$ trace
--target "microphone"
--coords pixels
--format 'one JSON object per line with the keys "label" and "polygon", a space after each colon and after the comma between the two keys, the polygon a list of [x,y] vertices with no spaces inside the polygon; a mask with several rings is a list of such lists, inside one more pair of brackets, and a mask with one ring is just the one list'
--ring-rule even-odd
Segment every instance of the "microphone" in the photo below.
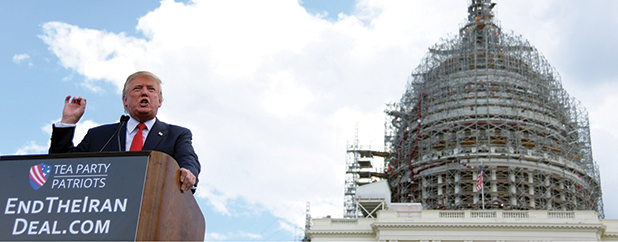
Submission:
{"label": "microphone", "polygon": [[[102,152],[107,146],[110,143],[114,136],[116,136],[130,118],[129,116],[125,115],[121,115],[120,120],[120,124],[118,128],[101,149],[99,152]],[[121,151],[120,141],[120,137],[118,135],[118,143],[119,151]]]}
{"label": "microphone", "polygon": [[[129,116],[125,115],[121,115],[119,128],[118,128],[116,132],[119,132],[127,122],[130,118]],[[121,145],[120,139],[120,135],[117,135],[118,147],[120,152],[122,150]]]}

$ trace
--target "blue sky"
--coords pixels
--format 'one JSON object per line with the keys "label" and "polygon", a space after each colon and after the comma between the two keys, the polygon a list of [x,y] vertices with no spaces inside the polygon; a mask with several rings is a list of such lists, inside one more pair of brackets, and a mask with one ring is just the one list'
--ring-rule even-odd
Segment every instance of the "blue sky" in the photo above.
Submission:
{"label": "blue sky", "polygon": [[[78,138],[91,126],[116,121],[123,112],[119,89],[125,77],[137,70],[149,70],[163,78],[164,103],[158,115],[161,120],[190,128],[194,134],[194,143],[203,167],[200,187],[196,196],[208,223],[207,241],[292,241],[299,236],[304,220],[306,202],[311,202],[312,216],[341,216],[343,197],[345,146],[354,136],[354,124],[359,122],[361,142],[381,150],[385,103],[399,100],[409,75],[430,47],[442,37],[455,32],[466,16],[467,1],[380,1],[376,0],[316,1],[273,0],[269,1],[13,1],[0,1],[0,38],[1,104],[0,155],[46,153],[51,123],[59,120],[65,95],[85,96],[88,101],[86,113],[78,127]],[[615,147],[618,142],[618,115],[614,114],[618,99],[618,76],[615,46],[618,4],[613,1],[597,1],[584,5],[574,1],[499,1],[495,11],[503,28],[521,34],[542,53],[561,76],[565,89],[589,110],[594,158],[600,166],[607,218],[618,219],[618,210],[611,201],[618,199],[618,193],[609,188],[618,181],[609,171],[617,169]]]}

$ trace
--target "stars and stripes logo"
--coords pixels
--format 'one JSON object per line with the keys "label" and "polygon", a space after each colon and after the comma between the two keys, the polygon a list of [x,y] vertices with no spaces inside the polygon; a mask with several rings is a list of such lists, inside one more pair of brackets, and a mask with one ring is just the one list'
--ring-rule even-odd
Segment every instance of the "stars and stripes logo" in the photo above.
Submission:
{"label": "stars and stripes logo", "polygon": [[483,168],[481,164],[479,171],[476,183],[476,187],[477,191],[481,190],[483,187]]}
{"label": "stars and stripes logo", "polygon": [[45,184],[49,175],[51,170],[51,166],[43,163],[39,164],[31,167],[29,171],[29,177],[30,183],[33,189],[37,190]]}

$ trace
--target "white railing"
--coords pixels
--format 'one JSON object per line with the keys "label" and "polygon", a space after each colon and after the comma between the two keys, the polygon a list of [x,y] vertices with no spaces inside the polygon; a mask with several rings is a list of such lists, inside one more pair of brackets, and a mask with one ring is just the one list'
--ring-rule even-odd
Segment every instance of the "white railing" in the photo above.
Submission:
{"label": "white railing", "polygon": [[440,212],[439,215],[440,218],[464,218],[465,216],[465,212],[450,211],[448,212]]}
{"label": "white railing", "polygon": [[529,218],[529,213],[527,212],[522,212],[516,211],[518,212],[503,212],[503,218]]}
{"label": "white railing", "polygon": [[575,216],[574,212],[570,212],[563,211],[559,212],[548,212],[547,215],[548,218],[574,218]]}
{"label": "white railing", "polygon": [[497,213],[495,212],[483,212],[473,211],[471,212],[470,213],[470,217],[473,218],[495,218],[497,217]]}

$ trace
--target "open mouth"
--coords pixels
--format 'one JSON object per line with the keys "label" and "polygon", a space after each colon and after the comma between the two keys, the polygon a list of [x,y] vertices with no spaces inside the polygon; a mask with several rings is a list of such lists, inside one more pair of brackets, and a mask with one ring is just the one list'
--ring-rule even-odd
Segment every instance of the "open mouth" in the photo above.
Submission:
{"label": "open mouth", "polygon": [[140,102],[141,106],[145,106],[149,103],[147,99],[142,99]]}

